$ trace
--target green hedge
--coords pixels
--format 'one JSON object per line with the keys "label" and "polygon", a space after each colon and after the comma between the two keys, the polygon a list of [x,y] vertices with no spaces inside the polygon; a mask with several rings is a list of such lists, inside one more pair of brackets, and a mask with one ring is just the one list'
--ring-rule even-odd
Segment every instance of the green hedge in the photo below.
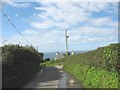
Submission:
{"label": "green hedge", "polygon": [[30,46],[26,46],[12,45],[4,45],[6,46],[2,47],[2,59],[3,57],[2,62],[2,87],[5,88],[18,88],[22,87],[33,78],[34,75],[39,71],[41,67],[40,68],[40,64],[42,60],[43,59],[42,54],[38,53],[34,47]]}
{"label": "green hedge", "polygon": [[[91,68],[87,66],[82,66],[79,64],[75,63],[71,62],[73,63],[65,63],[64,67],[65,71],[69,72],[71,74],[82,83],[82,85],[86,88],[118,88],[118,73],[114,72],[110,72],[104,69],[98,70],[95,69],[95,67],[91,67]],[[70,68],[71,67],[73,68]]]}
{"label": "green hedge", "polygon": [[119,64],[120,66],[118,59],[119,61],[119,57],[118,57],[120,54],[120,43],[118,44],[112,44],[108,46],[104,47],[101,47],[96,50],[93,50],[85,53],[73,55],[68,56],[67,58],[69,58],[66,60],[74,60],[78,63],[80,63],[82,65],[88,65],[90,67],[94,67],[98,69],[102,68],[110,71],[119,71],[119,67],[120,69]]}
{"label": "green hedge", "polygon": [[118,76],[120,72],[119,70],[120,66],[119,61],[119,57],[118,57],[120,54],[120,43],[116,44],[112,44],[108,46],[97,48],[99,49],[94,50],[84,53],[73,55],[67,56],[64,66],[64,69],[69,72],[73,75],[79,80],[82,81],[82,82],[85,87],[92,88],[90,87],[95,88],[117,88],[118,86]]}

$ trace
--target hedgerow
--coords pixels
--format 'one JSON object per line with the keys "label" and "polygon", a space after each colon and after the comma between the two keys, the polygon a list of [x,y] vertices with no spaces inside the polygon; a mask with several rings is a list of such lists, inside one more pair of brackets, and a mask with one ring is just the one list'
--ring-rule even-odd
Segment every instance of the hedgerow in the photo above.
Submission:
{"label": "hedgerow", "polygon": [[6,46],[2,47],[2,87],[5,88],[18,88],[22,87],[33,78],[34,75],[41,69],[40,64],[43,58],[42,56],[43,56],[42,54],[37,52],[35,48],[31,46],[27,46],[11,45],[4,45]]}
{"label": "hedgerow", "polygon": [[84,53],[73,55],[67,56],[64,65],[64,70],[68,71],[69,72],[73,75],[79,80],[83,82],[82,83],[85,87],[92,88],[118,88],[118,78],[120,71],[119,72],[120,68],[119,58],[120,52],[120,43],[116,44],[112,44],[108,46],[104,47],[101,47],[95,50],[94,50]]}

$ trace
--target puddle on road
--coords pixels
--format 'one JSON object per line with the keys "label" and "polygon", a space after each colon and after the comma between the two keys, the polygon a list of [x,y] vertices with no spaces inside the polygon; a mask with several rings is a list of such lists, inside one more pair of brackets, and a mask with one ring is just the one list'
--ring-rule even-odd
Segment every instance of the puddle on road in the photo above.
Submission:
{"label": "puddle on road", "polygon": [[67,82],[66,78],[66,74],[62,71],[61,72],[62,74],[60,79],[59,80],[58,84],[58,88],[67,88],[66,80]]}

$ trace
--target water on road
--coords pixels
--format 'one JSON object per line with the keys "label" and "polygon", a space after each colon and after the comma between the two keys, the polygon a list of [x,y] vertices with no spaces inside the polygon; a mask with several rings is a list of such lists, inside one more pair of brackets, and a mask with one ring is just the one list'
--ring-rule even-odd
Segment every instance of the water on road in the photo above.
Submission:
{"label": "water on road", "polygon": [[44,68],[44,69],[37,74],[33,81],[31,81],[27,86],[26,84],[25,88],[83,88],[80,84],[74,77],[62,70],[62,66],[63,68],[62,64],[61,66],[53,66]]}

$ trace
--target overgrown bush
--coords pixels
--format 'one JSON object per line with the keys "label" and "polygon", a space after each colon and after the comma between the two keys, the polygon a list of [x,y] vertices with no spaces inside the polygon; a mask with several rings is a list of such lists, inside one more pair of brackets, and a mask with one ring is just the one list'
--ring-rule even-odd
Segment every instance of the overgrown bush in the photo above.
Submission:
{"label": "overgrown bush", "polygon": [[40,64],[43,58],[43,55],[37,52],[35,48],[31,46],[27,46],[11,45],[4,45],[6,46],[2,47],[2,84],[3,88],[18,88],[23,87],[26,83],[30,81],[30,79],[32,79],[35,74],[36,73],[41,69]]}

